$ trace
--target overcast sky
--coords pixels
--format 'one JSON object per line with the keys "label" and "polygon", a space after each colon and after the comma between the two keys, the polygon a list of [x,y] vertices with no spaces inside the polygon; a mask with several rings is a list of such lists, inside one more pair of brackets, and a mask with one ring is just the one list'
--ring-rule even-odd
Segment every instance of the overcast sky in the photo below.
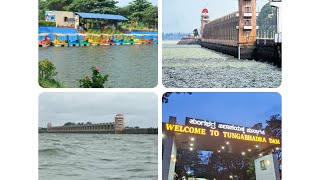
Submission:
{"label": "overcast sky", "polygon": [[114,118],[116,114],[120,113],[124,115],[124,120],[125,126],[154,127],[158,127],[158,119],[157,96],[153,93],[136,93],[130,92],[132,93],[42,93],[39,97],[39,127],[46,127],[48,122],[52,122],[53,126],[62,125],[67,122],[73,122],[77,123],[82,122],[102,123],[107,122],[114,122]]}
{"label": "overcast sky", "polygon": [[[131,2],[134,0],[117,0],[118,2],[117,6],[123,7],[124,6],[128,5],[130,1]],[[158,4],[158,0],[147,0],[150,2],[154,5],[157,5]]]}
{"label": "overcast sky", "polygon": [[[163,33],[174,33],[178,32],[187,33],[191,33],[195,29],[200,29],[200,23],[201,13],[203,8],[207,8],[209,12],[209,16],[211,20],[218,18],[233,12],[237,11],[238,7],[238,0],[163,0],[162,6],[163,12]],[[257,4],[257,10],[261,11],[262,6],[269,2],[269,0],[256,0]]]}

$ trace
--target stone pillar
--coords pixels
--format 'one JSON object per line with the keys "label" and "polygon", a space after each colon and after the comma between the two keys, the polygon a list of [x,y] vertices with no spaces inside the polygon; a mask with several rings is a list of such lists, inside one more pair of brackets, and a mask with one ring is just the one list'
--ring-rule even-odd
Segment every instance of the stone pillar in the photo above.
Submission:
{"label": "stone pillar", "polygon": [[52,124],[50,123],[48,123],[47,126],[47,132],[51,132],[52,128]]}
{"label": "stone pillar", "polygon": [[[165,140],[164,145],[162,161],[162,179],[165,180],[173,180],[174,178],[175,165],[176,161],[177,148],[174,140],[175,138],[173,134],[170,134],[168,133]],[[176,117],[169,116],[169,123],[175,124],[176,122]]]}
{"label": "stone pillar", "polygon": [[256,180],[280,180],[280,178],[279,167],[276,155],[277,154],[271,153],[270,154],[260,157],[254,160],[255,168]]}
{"label": "stone pillar", "polygon": [[115,117],[115,132],[116,134],[121,133],[123,132],[124,128],[124,116],[121,114],[117,114]]}

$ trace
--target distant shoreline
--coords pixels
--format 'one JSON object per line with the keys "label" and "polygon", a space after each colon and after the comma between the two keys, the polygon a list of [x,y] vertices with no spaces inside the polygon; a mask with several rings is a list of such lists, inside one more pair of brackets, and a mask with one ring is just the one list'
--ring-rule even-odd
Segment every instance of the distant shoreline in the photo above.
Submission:
{"label": "distant shoreline", "polygon": [[163,40],[163,44],[176,44],[181,40],[179,39],[177,40]]}
{"label": "distant shoreline", "polygon": [[48,132],[47,128],[39,128],[38,131],[39,135],[41,133],[60,134],[64,133],[67,134],[67,133],[70,134],[158,134],[158,128],[133,128],[125,129],[121,132],[116,133],[114,130],[110,131],[96,130],[57,130]]}

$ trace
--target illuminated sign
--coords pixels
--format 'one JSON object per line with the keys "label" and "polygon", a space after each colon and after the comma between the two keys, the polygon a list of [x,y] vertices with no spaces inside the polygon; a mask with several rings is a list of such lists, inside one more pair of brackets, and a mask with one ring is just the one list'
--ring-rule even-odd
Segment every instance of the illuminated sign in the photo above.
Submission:
{"label": "illuminated sign", "polygon": [[195,127],[184,126],[175,124],[166,124],[166,130],[177,132],[185,133],[198,134],[202,135],[206,135],[206,129]]}
{"label": "illuminated sign", "polygon": [[259,135],[265,135],[265,131],[260,129],[246,128],[248,127],[232,125],[215,122],[213,121],[201,120],[193,118],[186,118],[186,125],[192,125],[203,126],[212,129],[218,129],[227,130],[236,131],[244,133],[249,133]]}
{"label": "illuminated sign", "polygon": [[[247,141],[265,143],[275,144],[279,145],[280,143],[280,139],[264,137],[262,136],[248,134],[235,132],[226,131],[222,130],[206,129],[199,127],[186,126],[175,124],[166,123],[164,128],[168,131],[183,133],[197,134],[200,135],[207,135],[211,136],[220,137],[220,136],[227,139],[233,139]],[[232,128],[228,127],[224,127],[227,129],[238,131],[234,129],[239,129],[239,126],[232,126]],[[206,123],[202,123],[203,125]],[[220,128],[220,129],[224,129],[224,128]]]}
{"label": "illuminated sign", "polygon": [[223,134],[224,138],[228,138],[233,139],[243,140],[257,142],[265,143],[267,142],[265,137],[250,135],[243,134],[230,132],[223,132]]}
{"label": "illuminated sign", "polygon": [[197,120],[193,118],[194,119],[189,119],[189,123],[195,125],[203,126],[208,127],[212,129],[216,129],[216,122],[214,122],[203,120]]}

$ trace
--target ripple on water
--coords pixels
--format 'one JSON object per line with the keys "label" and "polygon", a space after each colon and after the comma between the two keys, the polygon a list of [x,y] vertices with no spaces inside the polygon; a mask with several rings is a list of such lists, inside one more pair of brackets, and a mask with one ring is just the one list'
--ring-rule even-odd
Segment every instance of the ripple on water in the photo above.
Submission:
{"label": "ripple on water", "polygon": [[[151,135],[137,136],[139,135],[103,135],[99,136],[91,134],[60,134],[57,136],[53,134],[39,134],[39,180],[53,180],[57,179],[62,180],[74,179],[72,180],[95,179],[143,179],[147,180],[152,179],[157,179],[158,165],[157,159],[158,161],[157,153],[158,149],[157,140],[157,136]],[[58,141],[63,145],[53,145],[57,141],[52,141],[53,139]],[[81,142],[81,149],[78,144],[74,142]],[[144,144],[139,144],[144,140]],[[103,143],[107,141],[109,143]],[[69,144],[69,146],[64,145]]]}
{"label": "ripple on water", "polygon": [[75,88],[79,86],[79,80],[87,76],[91,76],[92,72],[90,71],[91,66],[98,66],[101,68],[101,72],[109,75],[108,80],[105,84],[105,87],[128,88],[143,88],[141,87],[149,88],[157,86],[158,58],[158,48],[157,44],[149,44],[147,45],[110,46],[70,47],[57,47],[39,48],[39,61],[47,58],[55,64],[58,72],[56,79],[67,87],[71,87]]}
{"label": "ripple on water", "polygon": [[249,60],[239,60],[233,57],[226,55],[207,49],[201,48],[200,46],[178,45],[170,44],[168,45],[164,45],[163,52],[163,83],[165,87],[170,88],[243,88],[247,87],[264,88],[272,88],[279,87],[281,83],[281,70],[275,66],[265,63]]}

